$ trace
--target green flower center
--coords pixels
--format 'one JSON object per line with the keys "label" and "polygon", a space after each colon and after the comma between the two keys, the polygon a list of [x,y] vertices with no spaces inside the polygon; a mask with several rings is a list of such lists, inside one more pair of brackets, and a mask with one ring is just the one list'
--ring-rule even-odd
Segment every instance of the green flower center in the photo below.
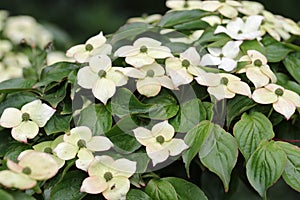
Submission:
{"label": "green flower center", "polygon": [[101,70],[98,72],[98,76],[101,78],[104,78],[106,75],[107,74],[105,70]]}
{"label": "green flower center", "polygon": [[77,146],[80,148],[85,148],[86,146],[86,141],[82,139],[77,142]]}
{"label": "green flower center", "polygon": [[219,2],[223,2],[222,3],[226,2],[226,0],[219,0]]}
{"label": "green flower center", "polygon": [[262,65],[262,61],[258,59],[254,61],[254,65],[258,67],[261,67]]}
{"label": "green flower center", "polygon": [[143,46],[140,47],[140,52],[143,53],[147,53],[148,49],[147,47],[143,45]]}
{"label": "green flower center", "polygon": [[190,66],[190,62],[186,59],[185,58],[182,62],[182,66],[186,68],[188,68]]}
{"label": "green flower center", "polygon": [[22,121],[29,121],[30,117],[31,116],[27,113],[23,113],[22,116]]}
{"label": "green flower center", "polygon": [[224,77],[222,79],[221,77],[220,84],[225,85],[227,85],[229,81],[228,78]]}
{"label": "green flower center", "polygon": [[282,96],[284,93],[285,92],[281,89],[279,88],[275,90],[275,94],[279,96]]}
{"label": "green flower center", "polygon": [[162,136],[158,136],[157,135],[156,140],[159,144],[163,144],[165,142],[165,138]]}
{"label": "green flower center", "polygon": [[150,77],[154,77],[155,73],[154,70],[148,70],[146,76]]}
{"label": "green flower center", "polygon": [[224,54],[221,53],[219,57],[222,58],[224,57]]}
{"label": "green flower center", "polygon": [[47,146],[44,150],[45,153],[47,153],[51,154],[52,152],[52,148],[48,147]]}
{"label": "green flower center", "polygon": [[107,182],[111,180],[112,180],[113,176],[111,172],[107,172],[104,174],[104,178],[106,181]]}
{"label": "green flower center", "polygon": [[24,169],[23,167],[22,173],[27,174],[25,175],[30,175],[32,171],[31,170],[29,167],[25,167]]}
{"label": "green flower center", "polygon": [[188,8],[189,6],[188,2],[186,0],[183,6],[184,8]]}
{"label": "green flower center", "polygon": [[91,51],[95,48],[90,44],[86,44],[85,47],[86,51]]}

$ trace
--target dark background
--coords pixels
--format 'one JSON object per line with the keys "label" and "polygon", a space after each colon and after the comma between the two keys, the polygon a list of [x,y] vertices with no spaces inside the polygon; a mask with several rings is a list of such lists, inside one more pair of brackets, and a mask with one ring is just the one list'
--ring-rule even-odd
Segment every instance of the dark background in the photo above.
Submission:
{"label": "dark background", "polygon": [[[102,31],[106,34],[114,32],[123,24],[124,24],[129,17],[140,16],[145,13],[150,14],[158,13],[163,14],[167,9],[165,6],[165,0],[0,0],[0,9],[4,9],[9,11],[11,15],[30,15],[36,18],[40,23],[49,22],[56,25],[67,33],[71,37],[72,44],[84,42],[88,38]],[[264,3],[266,9],[278,14],[294,19],[296,21],[300,21],[300,11],[299,13],[300,4],[300,0],[257,0]]]}

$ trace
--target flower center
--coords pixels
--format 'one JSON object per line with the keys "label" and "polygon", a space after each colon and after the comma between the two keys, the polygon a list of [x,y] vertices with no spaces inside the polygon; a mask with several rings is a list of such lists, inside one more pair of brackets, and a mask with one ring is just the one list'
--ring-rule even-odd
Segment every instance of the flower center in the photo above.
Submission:
{"label": "flower center", "polygon": [[219,2],[223,2],[222,3],[226,2],[226,0],[219,0]]}
{"label": "flower center", "polygon": [[22,121],[29,121],[30,117],[31,116],[27,113],[23,113],[22,116]]}
{"label": "flower center", "polygon": [[155,73],[154,70],[148,70],[146,75],[149,77],[154,77]]}
{"label": "flower center", "polygon": [[188,2],[186,0],[183,6],[184,8],[188,8],[189,6]]}
{"label": "flower center", "polygon": [[144,45],[140,47],[140,52],[143,53],[147,53],[148,49],[145,45]]}
{"label": "flower center", "polygon": [[182,62],[182,66],[186,68],[188,68],[190,66],[190,62],[186,59],[185,58]]}
{"label": "flower center", "polygon": [[90,44],[86,44],[85,47],[86,51],[91,51],[95,48]]}
{"label": "flower center", "polygon": [[81,139],[77,142],[77,146],[80,148],[85,148],[86,146],[86,141],[82,139]]}
{"label": "flower center", "polygon": [[110,181],[113,177],[113,176],[111,172],[106,172],[104,175],[104,180],[105,178],[106,182]]}
{"label": "flower center", "polygon": [[261,67],[262,65],[262,61],[258,59],[254,61],[254,65],[258,67]]}
{"label": "flower center", "polygon": [[279,88],[275,90],[275,94],[279,96],[282,96],[284,93],[285,92],[281,89]]}
{"label": "flower center", "polygon": [[52,148],[48,147],[47,146],[44,150],[45,153],[47,153],[51,154],[52,152]]}
{"label": "flower center", "polygon": [[23,167],[22,173],[27,174],[25,175],[30,175],[32,171],[31,170],[29,167],[25,167],[24,169]]}
{"label": "flower center", "polygon": [[222,58],[224,57],[224,54],[222,52],[219,57]]}
{"label": "flower center", "polygon": [[163,144],[165,142],[165,138],[162,136],[158,136],[157,135],[156,140],[159,144]]}
{"label": "flower center", "polygon": [[104,78],[106,75],[107,74],[105,70],[101,70],[98,72],[98,76],[101,78]]}
{"label": "flower center", "polygon": [[224,77],[222,77],[220,81],[220,84],[225,85],[227,85],[229,81],[228,78]]}
{"label": "flower center", "polygon": [[242,34],[243,33],[241,29],[240,31],[239,29],[238,34]]}

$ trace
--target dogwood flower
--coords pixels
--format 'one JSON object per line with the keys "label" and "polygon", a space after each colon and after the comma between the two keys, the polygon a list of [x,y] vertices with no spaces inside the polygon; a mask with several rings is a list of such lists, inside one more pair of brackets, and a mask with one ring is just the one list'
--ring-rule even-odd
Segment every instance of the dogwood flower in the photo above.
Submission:
{"label": "dogwood flower", "polygon": [[171,79],[165,75],[165,71],[163,67],[157,63],[153,63],[153,64],[143,66],[143,67],[136,69],[138,68],[129,67],[117,69],[119,70],[129,77],[136,78],[138,79],[136,83],[136,87],[139,93],[148,97],[152,97],[157,95],[160,91],[162,86],[167,88],[170,89],[175,89]]}
{"label": "dogwood flower", "polygon": [[[70,132],[65,134],[63,138],[64,142],[58,144],[56,148],[53,149],[53,152],[60,158],[64,160],[68,160],[72,159],[76,157],[76,155],[80,155],[81,159],[76,163],[77,168],[85,170],[90,162],[92,161],[90,154],[96,151],[105,151],[109,149],[113,146],[109,139],[103,136],[92,136],[91,130],[87,127],[83,126],[79,126],[74,128],[70,130]],[[85,159],[84,155],[88,155]]]}
{"label": "dogwood flower", "polygon": [[178,59],[177,57],[167,58],[165,63],[166,67],[166,71],[167,73],[171,78],[175,87],[177,87],[181,85],[187,84],[193,81],[193,75],[189,72],[189,68],[192,67],[197,67],[200,63],[200,56],[197,51],[195,47],[191,47],[182,53],[180,53],[180,57]]}
{"label": "dogwood flower", "polygon": [[242,6],[238,8],[238,11],[243,14],[246,15],[250,16],[253,15],[257,15],[263,12],[264,11],[264,7],[261,3],[257,2],[249,1],[242,1],[240,2]]}
{"label": "dogwood flower", "polygon": [[199,9],[201,8],[201,4],[202,4],[201,0],[167,0],[166,2],[166,6],[171,9],[174,10],[188,10]]}
{"label": "dogwood flower", "polygon": [[6,187],[13,188],[17,188],[23,190],[29,189],[34,187],[37,183],[37,181],[46,180],[51,178],[57,174],[59,168],[56,161],[48,154],[42,152],[32,151],[25,154],[20,158],[18,158],[19,162],[15,163],[9,159],[7,159],[7,164],[8,170],[4,170],[0,171],[0,184]]}
{"label": "dogwood flower", "polygon": [[13,67],[7,67],[2,63],[0,61],[0,82],[13,78],[17,78],[22,76],[22,70],[21,68]]}
{"label": "dogwood flower", "polygon": [[139,68],[145,65],[149,65],[154,63],[156,58],[157,59],[163,59],[169,57],[173,57],[169,48],[161,45],[161,42],[158,41],[151,38],[144,37],[136,40],[133,44],[133,46],[125,46],[121,47],[115,52],[114,56],[119,57],[126,57],[125,59],[126,63],[127,63],[135,67]]}
{"label": "dogwood flower", "polygon": [[131,161],[123,158],[115,160],[109,156],[103,155],[105,156],[96,156],[94,161],[89,165],[88,172],[89,176],[83,182],[80,191],[92,194],[97,194],[102,193],[105,198],[109,200],[119,200],[125,198],[127,193],[130,188],[130,183],[129,178],[135,173],[136,169],[136,162]]}
{"label": "dogwood flower", "polygon": [[256,88],[262,87],[266,85],[270,82],[274,83],[278,80],[277,79],[275,75],[267,64],[267,59],[264,55],[259,52],[255,50],[247,50],[247,55],[240,58],[240,61],[246,62],[250,63],[236,72],[239,73],[246,73],[247,78],[253,83]]}
{"label": "dogwood flower", "polygon": [[217,1],[203,1],[201,5],[200,9],[211,12],[215,12],[217,11],[222,15],[226,17],[231,18],[237,17],[238,13],[237,8],[241,6],[241,3],[237,1],[231,0],[225,0],[219,1],[215,0]]}
{"label": "dogwood flower", "polygon": [[13,138],[18,141],[22,142],[27,143],[27,139],[33,139],[37,135],[39,131],[39,127],[44,127],[47,122],[52,116],[56,110],[43,103],[39,100],[35,100],[31,102],[24,105],[20,110],[16,108],[9,107],[4,110],[0,119],[0,126],[7,128],[12,128],[11,133]]}
{"label": "dogwood flower", "polygon": [[127,23],[131,23],[140,22],[144,23],[151,24],[158,22],[162,17],[162,15],[158,14],[155,14],[151,15],[146,15],[141,17],[137,17],[129,18],[131,19],[127,20]]}
{"label": "dogwood flower", "polygon": [[209,54],[205,54],[202,58],[200,64],[202,66],[217,65],[219,69],[222,69],[229,72],[230,71],[234,70],[237,66],[237,62],[235,59],[238,55],[240,51],[239,47],[242,43],[242,41],[229,41],[221,48],[208,48],[208,50]]}
{"label": "dogwood flower", "polygon": [[89,66],[84,67],[79,70],[77,76],[78,84],[82,87],[86,89],[92,89],[92,92],[95,97],[105,104],[107,103],[108,99],[112,97],[116,91],[116,87],[124,85],[127,83],[128,78],[120,72],[118,67],[112,67],[112,63],[110,59],[107,55],[98,55],[93,57],[89,61]]}
{"label": "dogwood flower", "polygon": [[285,89],[282,87],[278,85],[274,84],[269,84],[265,86],[263,87],[265,88],[260,88],[256,89],[253,93],[252,98],[255,102],[262,104],[273,104],[273,108],[279,113],[285,116],[287,120],[292,116],[295,111],[297,107],[300,107],[300,96],[296,93],[292,91]]}
{"label": "dogwood flower", "polygon": [[[168,39],[173,43],[181,43],[190,44],[194,42],[199,39],[204,32],[204,30],[195,30],[197,31],[193,31],[190,35],[186,35],[182,37],[174,37]],[[162,30],[161,33],[163,32]]]}
{"label": "dogwood flower", "polygon": [[0,59],[8,52],[12,50],[13,46],[11,42],[7,40],[0,40]]}
{"label": "dogwood flower", "polygon": [[65,53],[58,51],[52,51],[47,54],[46,62],[47,66],[49,66],[59,62],[74,62],[76,61],[72,58],[68,57],[66,57]]}
{"label": "dogwood flower", "polygon": [[170,156],[176,156],[189,147],[190,146],[186,145],[182,139],[174,138],[173,139],[175,131],[173,127],[167,121],[163,121],[153,126],[151,130],[149,130],[143,127],[139,127],[133,130],[135,136],[138,142],[145,146],[146,146],[146,150],[147,154],[152,160],[154,166],[159,163],[164,162]]}
{"label": "dogwood flower", "polygon": [[219,74],[203,72],[198,74],[198,75],[195,79],[199,84],[204,86],[208,86],[207,90],[209,94],[213,95],[218,101],[224,99],[229,99],[235,97],[236,94],[238,94],[246,96],[251,97],[251,91],[249,86],[244,82],[242,82],[240,78],[231,74],[225,73],[219,73]]}
{"label": "dogwood flower", "polygon": [[218,26],[215,31],[214,33],[216,34],[221,33],[225,33],[233,39],[238,40],[251,40],[255,39],[260,36],[261,36],[261,33],[259,29],[261,24],[264,17],[258,15],[255,15],[247,17],[246,22],[242,21],[244,20],[238,17],[229,22],[226,26],[226,28],[222,26]]}
{"label": "dogwood flower", "polygon": [[106,38],[104,37],[102,32],[99,33],[99,34],[88,39],[85,43],[86,44],[81,44],[74,46],[67,50],[66,55],[68,57],[74,58],[77,62],[81,63],[88,62],[90,58],[96,55],[103,54],[103,55],[107,55],[111,53],[112,47],[110,44],[106,44]]}

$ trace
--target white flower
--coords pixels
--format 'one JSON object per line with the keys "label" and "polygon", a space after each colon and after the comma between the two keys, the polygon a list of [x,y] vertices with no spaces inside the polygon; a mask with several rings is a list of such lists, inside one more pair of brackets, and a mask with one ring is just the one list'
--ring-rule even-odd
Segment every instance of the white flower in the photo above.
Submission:
{"label": "white flower", "polygon": [[242,41],[229,41],[221,48],[208,48],[208,52],[211,54],[207,54],[202,57],[200,64],[202,66],[217,65],[219,69],[223,69],[228,72],[234,70],[237,66],[237,62],[235,59],[238,55],[240,51],[239,47],[242,43]]}
{"label": "white flower", "polygon": [[31,102],[24,105],[20,110],[16,108],[7,108],[4,110],[0,119],[0,126],[7,128],[12,128],[11,133],[13,138],[17,140],[22,142],[27,143],[27,139],[33,139],[38,133],[40,127],[44,127],[47,122],[56,110],[43,103],[39,100],[35,100]]}
{"label": "white flower", "polygon": [[0,60],[4,55],[4,54],[12,50],[13,46],[10,41],[6,40],[0,40]]}
{"label": "white flower", "polygon": [[166,64],[166,71],[167,73],[171,78],[176,88],[181,85],[187,84],[193,81],[193,75],[189,72],[189,68],[196,67],[198,67],[200,63],[200,56],[197,51],[195,47],[191,47],[182,53],[180,53],[180,58],[174,57],[166,59],[165,66]]}
{"label": "white flower", "polygon": [[245,66],[241,69],[236,72],[239,73],[246,73],[247,78],[253,83],[256,88],[262,87],[266,85],[270,82],[274,83],[278,80],[277,79],[275,75],[267,64],[267,59],[264,55],[259,52],[255,50],[248,50],[246,56],[241,57],[239,61],[245,62],[249,62],[249,64]]}
{"label": "white flower", "polygon": [[208,86],[207,92],[212,95],[218,100],[234,98],[236,94],[238,94],[246,96],[251,97],[251,91],[249,86],[244,82],[242,82],[240,78],[233,75],[232,74],[222,73],[216,74],[203,72],[198,74],[198,75],[195,79],[199,84],[204,86]]}
{"label": "white flower", "polygon": [[76,61],[72,58],[66,57],[65,53],[57,51],[51,51],[53,52],[49,52],[47,55],[46,62],[48,67],[49,66],[59,62],[72,62]]}
{"label": "white flower", "polygon": [[131,23],[140,22],[145,23],[152,24],[159,21],[162,17],[162,15],[158,14],[152,14],[154,15],[149,15],[148,17],[148,15],[140,17],[136,17],[130,18],[127,22],[127,23]]}
{"label": "white flower", "polygon": [[37,183],[37,181],[49,179],[56,175],[59,169],[56,162],[49,154],[41,152],[31,151],[18,158],[19,161],[18,164],[8,159],[7,162],[7,166],[9,170],[0,171],[0,183],[6,187],[13,188],[17,188],[23,190],[29,189],[34,187]]}
{"label": "white flower", "polygon": [[161,46],[161,42],[158,41],[151,38],[144,37],[136,40],[133,44],[133,46],[125,46],[121,47],[116,51],[114,55],[117,57],[126,57],[125,59],[126,63],[127,63],[135,67],[139,68],[145,65],[149,65],[154,63],[156,58],[157,59],[163,59],[169,57],[173,57],[169,48],[164,46]]}
{"label": "white flower", "polygon": [[69,57],[74,58],[77,62],[81,63],[88,62],[90,57],[92,57],[96,55],[101,54],[107,55],[111,53],[112,47],[110,44],[106,44],[106,38],[104,37],[102,32],[99,33],[99,34],[88,39],[85,43],[86,44],[80,44],[72,47],[68,50],[67,51],[66,56]]}
{"label": "white flower", "polygon": [[242,6],[238,8],[238,10],[239,12],[249,16],[253,15],[257,15],[261,13],[264,9],[264,7],[261,3],[257,2],[249,1],[241,1]]}
{"label": "white flower", "polygon": [[89,66],[79,69],[77,76],[78,84],[82,87],[86,89],[92,89],[93,95],[98,99],[105,104],[107,103],[108,99],[112,97],[116,91],[116,87],[124,85],[127,83],[127,77],[123,75],[120,71],[118,71],[119,67],[112,67],[112,63],[110,59],[107,55],[98,55],[91,58],[89,62]]}
{"label": "white flower", "polygon": [[22,76],[22,68],[8,67],[7,67],[2,63],[0,61],[0,82],[13,78],[18,78]]}
{"label": "white flower", "polygon": [[88,169],[89,176],[83,182],[80,191],[92,194],[97,194],[102,193],[105,198],[109,200],[119,200],[125,198],[126,195],[130,188],[130,183],[129,178],[135,173],[136,169],[136,162],[131,161],[123,158],[116,160],[108,156],[96,156],[94,161],[90,165]]}
{"label": "white flower", "polygon": [[153,64],[143,66],[143,67],[137,69],[132,67],[120,68],[119,70],[125,74],[127,76],[138,79],[136,85],[137,89],[139,93],[148,97],[152,97],[157,95],[160,91],[162,86],[167,88],[170,89],[175,89],[171,79],[165,75],[165,71],[163,67],[157,63],[153,63]]}
{"label": "white flower", "polygon": [[171,9],[174,10],[186,10],[199,9],[201,8],[201,4],[202,4],[201,0],[167,0],[166,2],[166,6]]}
{"label": "white flower", "polygon": [[278,85],[274,84],[269,84],[262,88],[256,89],[253,93],[252,97],[255,102],[262,104],[273,104],[273,108],[279,113],[285,116],[287,120],[292,116],[296,109],[296,107],[300,107],[300,96],[296,93],[292,91],[285,89],[282,87]]}
{"label": "white flower", "polygon": [[225,33],[233,39],[240,40],[252,40],[257,38],[262,35],[261,34],[260,30],[259,30],[261,23],[264,18],[264,17],[256,15],[247,17],[246,22],[245,22],[240,18],[238,17],[231,21],[227,24],[226,28],[222,26],[218,26],[215,31],[215,34],[221,33]]}
{"label": "white flower", "polygon": [[135,136],[139,143],[146,146],[146,150],[147,154],[152,160],[154,166],[159,163],[164,162],[170,156],[176,156],[189,147],[186,145],[182,139],[174,138],[173,139],[175,131],[173,127],[166,120],[157,124],[152,127],[151,131],[143,127],[139,127],[133,130]]}
{"label": "white flower", "polygon": [[24,54],[20,52],[17,53],[9,52],[7,53],[6,53],[3,59],[3,64],[8,68],[13,67],[14,69],[19,68],[22,70],[22,68],[30,67],[31,65],[31,64],[28,57]]}
{"label": "white flower", "polygon": [[79,126],[74,128],[70,130],[70,133],[66,133],[63,138],[64,142],[60,143],[53,151],[58,157],[64,160],[69,160],[75,158],[77,154],[81,158],[77,163],[76,161],[76,166],[80,169],[86,170],[88,164],[92,161],[93,157],[91,154],[96,151],[105,151],[109,149],[113,146],[109,139],[103,136],[92,136],[91,130],[87,127],[83,126]]}
{"label": "white flower", "polygon": [[241,6],[242,5],[238,2],[233,0],[227,0],[219,1],[215,0],[217,1],[206,1],[202,2],[200,9],[211,12],[213,12],[217,11],[222,15],[226,17],[231,18],[237,17],[238,13],[237,8]]}
{"label": "white flower", "polygon": [[9,14],[8,11],[4,10],[0,10],[0,31],[2,31],[4,26],[5,22],[6,21]]}
{"label": "white flower", "polygon": [[[194,42],[199,39],[204,32],[204,30],[195,30],[197,31],[193,31],[190,35],[186,35],[183,37],[177,37],[169,38],[172,43],[181,43],[190,44]],[[163,34],[164,30],[163,31],[162,29],[161,34]],[[175,30],[170,30],[173,31]]]}

